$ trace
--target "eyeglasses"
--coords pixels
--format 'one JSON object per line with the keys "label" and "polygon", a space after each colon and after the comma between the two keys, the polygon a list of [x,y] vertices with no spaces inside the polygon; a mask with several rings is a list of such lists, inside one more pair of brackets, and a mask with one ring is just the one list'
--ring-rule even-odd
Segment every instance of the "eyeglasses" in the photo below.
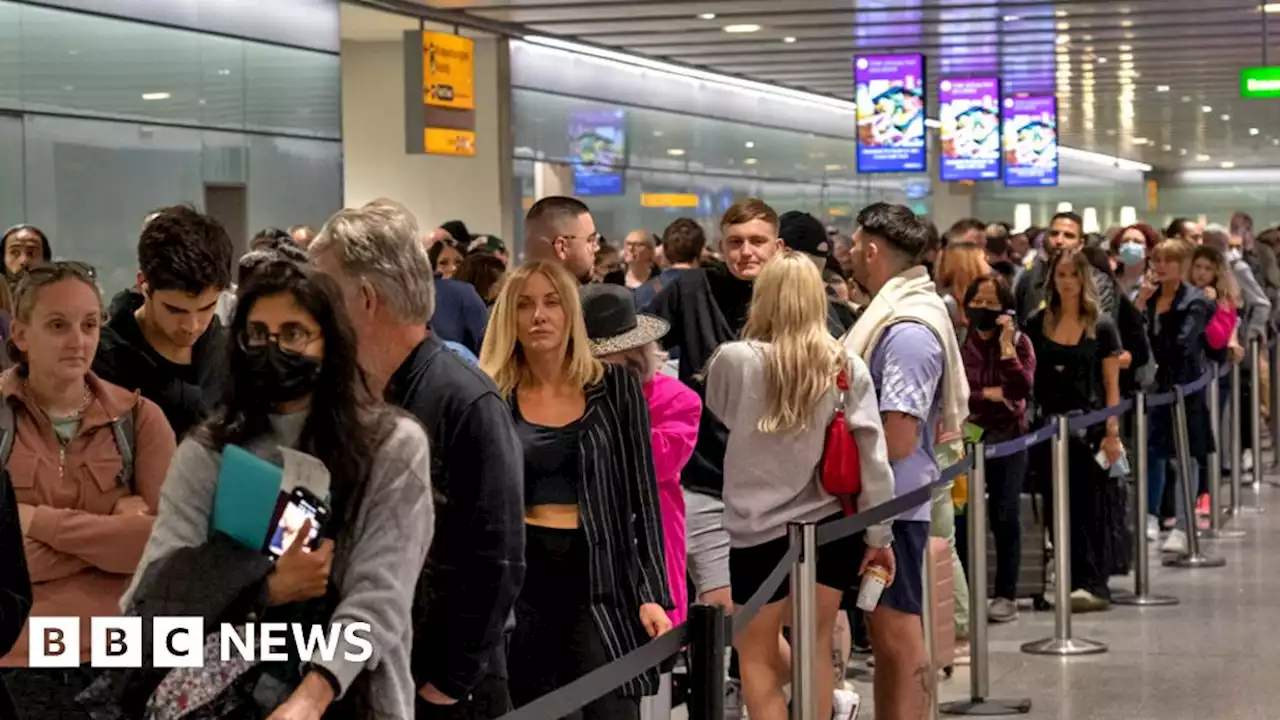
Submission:
{"label": "eyeglasses", "polygon": [[320,333],[296,322],[287,322],[283,324],[278,332],[271,332],[268,326],[263,323],[251,322],[246,327],[239,339],[242,349],[261,348],[273,342],[283,350],[303,354],[316,341],[322,337]]}
{"label": "eyeglasses", "polygon": [[63,260],[57,260],[29,266],[23,270],[23,274],[39,281],[54,281],[67,277],[76,277],[92,284],[97,280],[96,269],[91,265],[79,261]]}

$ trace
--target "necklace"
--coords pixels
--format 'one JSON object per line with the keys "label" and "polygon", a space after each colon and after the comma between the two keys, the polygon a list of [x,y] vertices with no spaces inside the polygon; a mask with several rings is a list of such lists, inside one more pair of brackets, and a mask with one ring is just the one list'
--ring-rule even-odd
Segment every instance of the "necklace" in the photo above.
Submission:
{"label": "necklace", "polygon": [[[91,403],[93,398],[92,392],[86,382],[83,399],[81,404],[77,410],[69,414],[63,415],[56,415],[48,410],[48,408],[41,406],[41,408],[51,420],[64,420],[78,417],[84,414],[88,407]],[[24,380],[24,389],[28,397],[34,397],[31,391],[28,383]]]}

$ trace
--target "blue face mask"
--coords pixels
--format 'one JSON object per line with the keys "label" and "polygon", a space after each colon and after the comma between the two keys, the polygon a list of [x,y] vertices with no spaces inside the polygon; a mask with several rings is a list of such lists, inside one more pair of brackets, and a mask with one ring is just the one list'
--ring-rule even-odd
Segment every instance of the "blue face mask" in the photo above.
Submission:
{"label": "blue face mask", "polygon": [[1142,243],[1134,242],[1125,242],[1120,246],[1118,254],[1119,260],[1125,265],[1140,265],[1145,259],[1145,247]]}

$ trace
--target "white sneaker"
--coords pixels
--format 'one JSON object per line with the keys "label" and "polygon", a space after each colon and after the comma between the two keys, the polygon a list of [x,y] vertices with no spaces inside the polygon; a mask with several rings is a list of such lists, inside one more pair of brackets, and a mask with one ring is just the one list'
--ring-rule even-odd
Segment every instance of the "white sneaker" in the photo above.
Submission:
{"label": "white sneaker", "polygon": [[1175,528],[1169,532],[1168,536],[1160,547],[1162,553],[1179,555],[1187,553],[1188,549],[1188,539],[1184,531]]}
{"label": "white sneaker", "polygon": [[1158,541],[1160,532],[1159,521],[1157,517],[1153,515],[1147,515],[1146,531],[1147,539],[1152,542]]}
{"label": "white sneaker", "polygon": [[1250,472],[1253,468],[1254,461],[1253,456],[1253,452],[1251,449],[1243,450],[1242,457],[1242,472]]}
{"label": "white sneaker", "polygon": [[833,711],[833,720],[856,720],[858,713],[860,702],[860,698],[858,694],[852,690],[840,689],[834,690]]}
{"label": "white sneaker", "polygon": [[727,679],[725,685],[725,720],[739,720],[746,717],[745,709],[742,702],[740,681],[732,679]]}

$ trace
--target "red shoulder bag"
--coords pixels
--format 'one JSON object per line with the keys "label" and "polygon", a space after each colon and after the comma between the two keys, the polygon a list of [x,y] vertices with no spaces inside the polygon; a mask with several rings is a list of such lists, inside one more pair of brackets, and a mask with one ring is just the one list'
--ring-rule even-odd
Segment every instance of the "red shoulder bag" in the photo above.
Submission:
{"label": "red shoulder bag", "polygon": [[840,500],[845,516],[852,515],[856,512],[856,500],[861,488],[860,453],[855,439],[846,422],[846,409],[848,401],[849,381],[847,370],[842,369],[837,378],[837,386],[840,391],[835,414],[827,430],[820,470],[822,486],[826,491]]}

